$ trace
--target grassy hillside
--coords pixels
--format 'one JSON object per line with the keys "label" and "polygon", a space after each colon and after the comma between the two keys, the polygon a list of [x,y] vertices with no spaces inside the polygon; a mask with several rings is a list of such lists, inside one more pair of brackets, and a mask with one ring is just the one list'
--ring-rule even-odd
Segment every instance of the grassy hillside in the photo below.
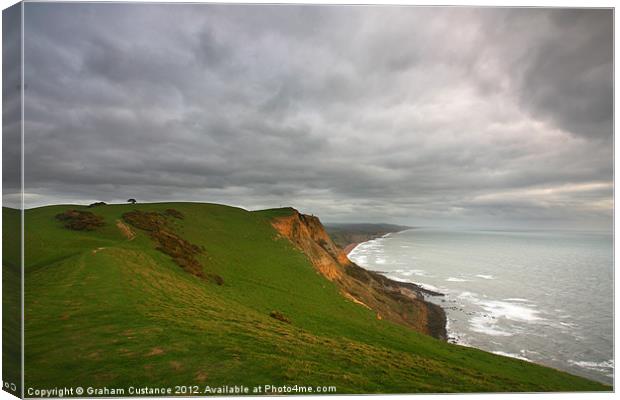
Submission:
{"label": "grassy hillside", "polygon": [[21,270],[20,259],[21,251],[19,238],[21,237],[21,217],[19,211],[14,209],[3,208],[3,265],[2,282],[3,286],[2,297],[2,378],[9,386],[4,388],[10,393],[15,394],[21,393],[21,319],[22,315],[21,308]]}
{"label": "grassy hillside", "polygon": [[[26,257],[25,331],[26,387],[93,386],[100,387],[198,385],[335,385],[339,393],[604,390],[608,387],[552,369],[440,341],[376,317],[375,313],[342,297],[335,286],[316,272],[304,255],[286,239],[278,238],[268,219],[291,212],[290,208],[256,213],[221,205],[185,203],[114,205],[96,207],[54,206],[28,210],[25,217]],[[167,255],[156,249],[154,241],[143,231],[136,229],[132,240],[115,225],[123,213],[133,210],[162,212],[169,207],[182,212],[184,219],[170,218],[176,235],[203,249],[196,257],[206,273],[218,275],[225,282],[221,286],[186,272]],[[70,231],[54,216],[70,209],[87,210],[103,217],[105,225],[92,231]],[[279,311],[292,322],[288,323],[270,317],[271,311]],[[17,263],[16,254],[9,254],[6,262]]]}

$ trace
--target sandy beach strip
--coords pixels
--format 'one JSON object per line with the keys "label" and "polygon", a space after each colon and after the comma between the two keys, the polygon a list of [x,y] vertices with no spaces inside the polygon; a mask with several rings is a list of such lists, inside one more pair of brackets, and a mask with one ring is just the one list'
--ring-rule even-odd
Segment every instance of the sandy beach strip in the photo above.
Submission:
{"label": "sandy beach strip", "polygon": [[359,243],[350,243],[343,249],[345,253],[346,254],[348,255]]}

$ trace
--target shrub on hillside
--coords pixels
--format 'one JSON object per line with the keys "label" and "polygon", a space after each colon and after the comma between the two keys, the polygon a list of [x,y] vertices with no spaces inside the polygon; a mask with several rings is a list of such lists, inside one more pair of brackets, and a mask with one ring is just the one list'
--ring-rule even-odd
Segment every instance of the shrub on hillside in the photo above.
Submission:
{"label": "shrub on hillside", "polygon": [[64,227],[68,229],[80,231],[92,231],[104,225],[104,221],[103,217],[93,214],[92,212],[75,210],[68,210],[63,213],[57,214],[55,219],[64,222]]}
{"label": "shrub on hillside", "polygon": [[164,213],[165,213],[165,215],[171,216],[178,219],[184,219],[184,215],[179,211],[174,209],[166,209]]}
{"label": "shrub on hillside", "polygon": [[279,311],[272,311],[270,314],[271,317],[280,321],[287,323],[291,323],[290,319],[284,315],[284,314]]}
{"label": "shrub on hillside", "polygon": [[165,218],[163,218],[161,214],[154,212],[130,211],[122,215],[123,220],[127,223],[135,227],[149,232],[153,232],[158,230],[164,227],[166,223]]}
{"label": "shrub on hillside", "polygon": [[[172,209],[168,209],[165,213],[161,214],[156,212],[131,211],[123,214],[122,218],[125,222],[134,227],[149,232],[150,237],[156,242],[156,249],[170,256],[177,265],[187,272],[198,277],[208,280],[219,285],[224,283],[223,279],[219,275],[211,274],[205,274],[202,266],[195,256],[202,253],[204,249],[184,239],[174,232],[168,224],[166,217]],[[176,212],[182,216],[177,210]]]}
{"label": "shrub on hillside", "polygon": [[220,286],[224,284],[224,280],[221,276],[216,274],[210,273],[211,274],[207,274],[208,279],[212,282]]}

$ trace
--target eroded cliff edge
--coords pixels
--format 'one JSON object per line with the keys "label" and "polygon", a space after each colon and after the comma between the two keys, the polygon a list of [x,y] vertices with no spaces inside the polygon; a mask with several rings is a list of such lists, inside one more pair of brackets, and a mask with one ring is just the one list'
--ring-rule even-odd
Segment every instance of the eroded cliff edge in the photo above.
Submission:
{"label": "eroded cliff edge", "polygon": [[340,289],[342,295],[352,301],[375,312],[378,319],[384,319],[407,326],[419,332],[441,339],[446,340],[446,315],[441,307],[425,300],[423,295],[441,295],[411,283],[395,281],[377,273],[363,269],[349,260],[343,250],[334,243],[317,217],[303,214],[291,208],[290,213],[271,219],[271,223],[281,236],[289,240],[308,257],[315,269],[327,279],[334,282]]}

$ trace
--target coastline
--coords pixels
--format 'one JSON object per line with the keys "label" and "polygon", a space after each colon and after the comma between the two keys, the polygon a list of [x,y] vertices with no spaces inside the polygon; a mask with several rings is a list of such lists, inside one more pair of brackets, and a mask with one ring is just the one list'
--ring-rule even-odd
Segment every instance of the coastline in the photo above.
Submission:
{"label": "coastline", "polygon": [[[456,332],[450,330],[450,323],[447,314],[445,314],[444,327],[446,336],[445,341],[452,344],[468,347],[479,349],[480,348],[475,347],[464,341],[462,341],[460,335]],[[364,267],[360,267],[371,273],[378,275],[391,282],[398,284],[409,284],[421,289],[426,290],[419,284],[410,281],[402,282],[388,277],[381,271],[373,271],[369,270]],[[368,240],[348,244],[344,250],[347,258],[356,247],[362,244],[376,239],[382,237],[386,237],[390,235],[390,233],[383,235],[369,238]],[[536,362],[503,352],[491,352],[491,353],[522,360],[536,364]],[[438,307],[445,313],[447,313],[444,307],[436,303],[425,300]],[[444,296],[444,293],[432,292],[431,290],[430,296]],[[486,350],[480,349],[481,351],[488,351]]]}
{"label": "coastline", "polygon": [[391,234],[401,232],[409,229],[411,228],[406,228],[408,229],[396,230],[392,232],[383,233],[381,234],[369,235],[363,240],[358,241],[349,243],[344,246],[343,250],[347,256],[358,246],[363,243],[365,243],[374,240],[378,238],[385,238],[390,236]]}
{"label": "coastline", "polygon": [[[385,275],[383,271],[370,270],[358,265],[358,267],[363,269],[371,274],[380,276],[381,280],[392,285],[416,291],[429,296],[438,297],[442,297],[446,294],[424,287],[424,284],[391,278]],[[393,233],[398,233],[396,232],[389,232],[385,234],[373,236],[367,240],[348,244],[343,250],[347,257],[361,244],[380,238],[384,238],[388,237]],[[433,303],[438,306],[443,309],[440,305]],[[447,323],[446,325],[446,332],[447,330]]]}
{"label": "coastline", "polygon": [[[450,322],[447,316],[446,309],[440,304],[426,300],[424,300],[441,308],[446,315],[444,327],[446,334],[446,341],[449,343],[462,346],[476,348],[467,342],[462,340],[459,333],[450,329]],[[409,281],[400,281],[386,276],[383,271],[373,271],[360,266],[360,267],[373,274],[378,275],[395,284],[410,285],[432,297],[444,297],[446,294],[426,289],[422,284]],[[372,241],[376,239],[390,236],[394,231],[386,234],[373,237],[371,237],[367,240],[348,244],[343,250],[348,257],[358,246],[364,243]],[[523,358],[510,356],[503,352],[503,356],[514,358],[521,359]],[[531,359],[526,361],[534,363]]]}
{"label": "coastline", "polygon": [[[364,242],[357,242],[355,243],[351,243],[346,246],[343,250],[347,256],[360,244]],[[374,239],[369,239],[372,240]]]}
{"label": "coastline", "polygon": [[[535,346],[531,352],[529,347],[525,347],[521,352],[511,350],[505,347],[496,348],[483,346],[481,343],[474,344],[463,338],[464,333],[457,331],[446,314],[445,329],[447,342],[455,345],[473,348],[501,356],[524,361],[534,364],[551,368],[557,369],[561,371],[595,381],[606,385],[610,384],[607,380],[593,374],[591,370],[602,372],[611,365],[611,375],[605,375],[613,378],[613,358],[608,361],[602,361],[595,359],[591,362],[589,357],[584,359],[577,358],[574,360],[569,358],[568,363],[573,365],[573,368],[568,368],[557,362],[555,363],[549,361],[548,359],[526,356],[529,352],[537,354]],[[446,312],[456,309],[450,306],[449,302],[454,301],[447,298],[445,300],[439,299],[435,300],[431,299],[426,300],[438,306]],[[347,246],[347,256],[350,256],[354,249],[363,243],[378,239],[373,237],[372,239]],[[385,277],[393,282],[396,278],[388,277],[386,272],[380,271],[371,271]],[[484,279],[497,279],[487,275],[476,275]],[[360,253],[361,257],[365,258],[366,251],[360,248]],[[451,296],[453,293],[448,290],[446,293]],[[504,299],[505,300],[511,300],[520,301],[520,299],[511,299]],[[365,269],[373,266],[364,266]],[[574,366],[581,367],[575,370]],[[408,277],[406,282],[411,282]],[[502,299],[500,296],[500,303]]]}
{"label": "coastline", "polygon": [[[448,321],[446,311],[441,305],[426,298],[427,296],[432,297],[442,297],[446,295],[440,292],[428,289],[420,284],[408,281],[394,279],[385,275],[382,271],[373,271],[360,266],[351,261],[352,265],[364,271],[384,287],[390,291],[406,297],[410,302],[412,298],[422,302],[425,305],[423,314],[425,314],[429,321],[430,335],[449,342]],[[390,236],[393,232],[390,232],[379,235],[373,235],[366,240],[348,244],[343,250],[348,257],[357,246],[376,239]]]}

